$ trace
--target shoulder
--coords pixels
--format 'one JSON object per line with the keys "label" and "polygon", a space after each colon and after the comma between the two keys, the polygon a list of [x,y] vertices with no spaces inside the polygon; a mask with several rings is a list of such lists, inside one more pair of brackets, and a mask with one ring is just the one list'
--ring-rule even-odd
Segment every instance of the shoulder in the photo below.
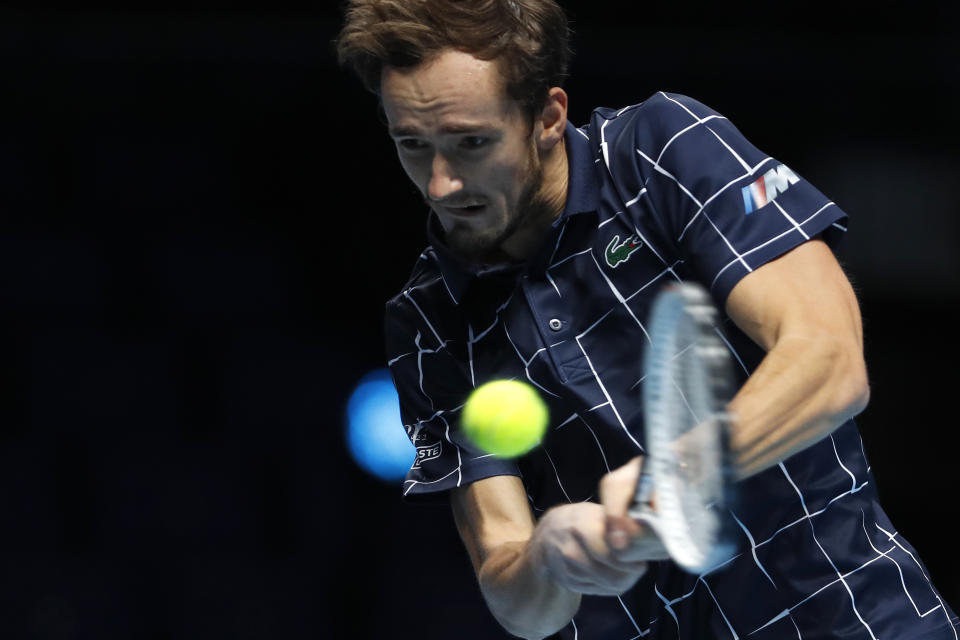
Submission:
{"label": "shoulder", "polygon": [[399,340],[406,343],[410,337],[419,333],[429,337],[429,341],[442,342],[437,335],[437,327],[447,324],[443,319],[448,317],[450,308],[455,307],[449,290],[443,278],[436,254],[432,247],[428,247],[419,257],[414,264],[409,277],[401,290],[387,301],[385,308],[384,322],[385,334],[388,346]]}
{"label": "shoulder", "polygon": [[598,133],[601,138],[600,142],[610,145],[626,142],[635,146],[660,146],[673,136],[687,128],[714,119],[725,119],[722,115],[696,99],[680,94],[659,91],[641,102],[619,109],[613,109],[602,107],[595,109],[591,114],[590,129]]}
{"label": "shoulder", "polygon": [[386,304],[388,313],[393,309],[402,308],[410,304],[410,291],[430,291],[434,289],[443,287],[441,271],[433,247],[427,247],[417,259],[406,282],[398,293],[389,299]]}
{"label": "shoulder", "polygon": [[716,192],[715,188],[751,172],[757,164],[768,160],[767,155],[753,145],[727,118],[703,103],[688,96],[660,91],[638,104],[618,110],[596,109],[590,126],[601,133],[598,144],[611,177],[618,183],[630,188],[644,187],[671,196],[678,184],[683,192],[692,192],[702,182],[706,181],[707,197]]}

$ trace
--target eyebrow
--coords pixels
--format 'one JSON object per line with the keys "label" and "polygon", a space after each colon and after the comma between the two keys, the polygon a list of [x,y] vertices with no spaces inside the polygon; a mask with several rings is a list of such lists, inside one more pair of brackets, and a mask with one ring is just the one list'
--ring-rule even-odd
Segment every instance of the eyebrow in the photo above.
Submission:
{"label": "eyebrow", "polygon": [[[452,135],[473,133],[490,130],[494,126],[484,123],[465,124],[457,123],[452,123],[440,126],[440,132],[446,134],[454,134]],[[422,135],[422,131],[416,127],[402,126],[389,128],[389,134],[393,137],[415,137]]]}

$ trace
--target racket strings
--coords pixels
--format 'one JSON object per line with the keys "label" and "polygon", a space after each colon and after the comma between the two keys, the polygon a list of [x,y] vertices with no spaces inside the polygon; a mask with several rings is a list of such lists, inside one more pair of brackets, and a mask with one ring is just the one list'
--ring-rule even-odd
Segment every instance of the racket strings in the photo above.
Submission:
{"label": "racket strings", "polygon": [[682,565],[695,570],[712,561],[718,552],[716,542],[721,536],[721,511],[725,508],[726,462],[723,453],[725,446],[725,424],[726,372],[723,365],[729,357],[725,347],[717,338],[713,324],[714,312],[708,296],[683,286],[667,297],[665,303],[654,309],[650,332],[658,338],[652,341],[644,366],[644,398],[648,420],[647,431],[650,471],[657,486],[658,508],[652,519],[675,559]]}

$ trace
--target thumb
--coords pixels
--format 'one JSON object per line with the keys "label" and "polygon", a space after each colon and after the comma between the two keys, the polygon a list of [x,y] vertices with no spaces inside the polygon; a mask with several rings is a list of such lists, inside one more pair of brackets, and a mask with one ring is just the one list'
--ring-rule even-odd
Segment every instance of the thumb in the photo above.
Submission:
{"label": "thumb", "polygon": [[631,540],[641,535],[643,528],[632,518],[627,515],[632,504],[643,463],[643,457],[637,456],[626,464],[605,475],[601,480],[599,488],[600,499],[606,516],[605,538],[608,545],[614,549],[624,549],[630,544]]}

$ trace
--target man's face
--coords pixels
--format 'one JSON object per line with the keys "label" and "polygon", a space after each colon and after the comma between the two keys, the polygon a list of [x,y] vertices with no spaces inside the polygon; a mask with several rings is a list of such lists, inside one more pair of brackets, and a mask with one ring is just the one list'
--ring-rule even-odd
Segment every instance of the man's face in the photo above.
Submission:
{"label": "man's face", "polygon": [[544,175],[533,136],[533,126],[518,104],[507,96],[502,78],[494,62],[481,60],[463,52],[449,50],[410,70],[387,67],[381,77],[381,94],[391,136],[395,142],[401,164],[439,219],[451,249],[466,258],[479,259],[502,247],[503,242],[529,221],[538,217],[543,206],[540,196]]}

